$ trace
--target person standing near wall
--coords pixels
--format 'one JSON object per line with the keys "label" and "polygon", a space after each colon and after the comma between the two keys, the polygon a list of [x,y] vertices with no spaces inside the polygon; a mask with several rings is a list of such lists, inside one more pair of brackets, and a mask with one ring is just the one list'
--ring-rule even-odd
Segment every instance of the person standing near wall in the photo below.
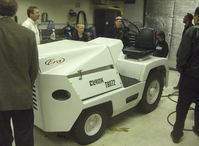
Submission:
{"label": "person standing near wall", "polygon": [[185,23],[184,28],[182,35],[183,36],[188,28],[192,26],[193,26],[192,19],[193,21],[193,15],[189,13],[188,13],[184,16],[183,21],[184,25]]}
{"label": "person standing near wall", "polygon": [[196,103],[195,108],[193,132],[198,136],[199,136],[199,85],[198,87],[199,79],[199,7],[197,7],[194,14],[194,20],[195,26],[190,27],[185,33],[182,38],[177,54],[177,68],[180,73],[179,89],[179,93],[178,102],[176,108],[176,120],[173,129],[171,133],[171,137],[174,143],[179,143],[183,134],[183,132],[185,121],[190,105],[194,102]]}
{"label": "person standing near wall", "polygon": [[31,6],[27,9],[27,13],[28,19],[27,17],[26,21],[23,22],[22,26],[23,26],[31,30],[35,33],[35,36],[37,44],[40,44],[40,39],[39,32],[36,21],[38,20],[40,15],[39,8],[38,8],[35,6]]}
{"label": "person standing near wall", "polygon": [[[184,34],[185,34],[186,30],[192,26],[193,26],[192,19],[193,21],[193,15],[189,13],[188,13],[184,16],[183,21],[184,25],[185,23],[183,33],[182,34],[182,38]],[[179,85],[179,81],[177,85],[177,86],[174,87],[174,89],[178,89]]]}
{"label": "person standing near wall", "polygon": [[0,0],[0,58],[1,65],[0,66],[0,146],[12,146],[13,138],[12,134],[11,121],[12,120],[14,131],[14,137],[16,146],[34,146],[33,137],[33,124],[34,118],[33,111],[32,88],[38,72],[38,54],[36,42],[34,33],[30,30],[16,23],[13,18],[16,13],[18,7],[16,0]]}

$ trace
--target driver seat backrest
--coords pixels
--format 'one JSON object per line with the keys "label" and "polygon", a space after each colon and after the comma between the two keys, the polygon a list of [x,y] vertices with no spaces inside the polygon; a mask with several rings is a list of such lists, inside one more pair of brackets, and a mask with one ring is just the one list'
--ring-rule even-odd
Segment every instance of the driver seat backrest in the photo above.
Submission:
{"label": "driver seat backrest", "polygon": [[156,39],[155,37],[156,33],[154,29],[150,28],[141,28],[136,37],[135,44],[135,46],[132,46],[123,48],[123,53],[129,58],[137,59],[142,58],[153,53],[155,50]]}

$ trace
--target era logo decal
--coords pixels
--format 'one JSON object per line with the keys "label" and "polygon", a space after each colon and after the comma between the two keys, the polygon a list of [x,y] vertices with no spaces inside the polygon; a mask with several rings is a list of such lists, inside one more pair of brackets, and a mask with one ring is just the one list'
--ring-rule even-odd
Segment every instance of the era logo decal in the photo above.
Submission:
{"label": "era logo decal", "polygon": [[49,59],[45,61],[46,66],[47,65],[60,64],[64,62],[65,62],[65,58],[61,58],[59,59]]}

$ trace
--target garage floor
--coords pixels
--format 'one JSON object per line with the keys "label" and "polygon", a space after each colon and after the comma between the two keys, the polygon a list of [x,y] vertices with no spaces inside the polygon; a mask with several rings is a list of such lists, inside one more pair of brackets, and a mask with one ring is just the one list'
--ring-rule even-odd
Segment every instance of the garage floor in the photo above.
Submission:
{"label": "garage floor", "polygon": [[[162,97],[158,107],[155,111],[146,115],[141,114],[133,109],[122,114],[116,117],[111,120],[109,125],[104,134],[99,140],[87,146],[173,146],[177,145],[173,143],[170,137],[170,133],[172,128],[167,121],[167,117],[171,112],[175,111],[176,103],[170,100],[166,97]],[[63,134],[57,135],[57,133],[45,133],[35,127],[35,146],[81,146],[76,143],[70,135],[65,135]],[[178,145],[183,146],[198,146],[199,142],[199,138],[191,131],[185,131],[182,141]],[[164,89],[163,95],[167,95],[174,92],[173,87],[176,85],[179,78],[179,74],[175,71],[170,71],[169,80],[169,86]],[[186,124],[186,129],[191,129],[193,122],[194,115],[191,109],[187,117]],[[173,124],[175,117],[175,113],[169,119]],[[172,99],[176,100],[178,96],[171,96]],[[194,107],[194,105],[191,106]]]}

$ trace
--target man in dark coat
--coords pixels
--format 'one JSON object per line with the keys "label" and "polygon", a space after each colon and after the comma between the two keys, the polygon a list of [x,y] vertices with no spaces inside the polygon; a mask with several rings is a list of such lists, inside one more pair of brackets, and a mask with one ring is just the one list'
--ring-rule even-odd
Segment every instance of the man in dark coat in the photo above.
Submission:
{"label": "man in dark coat", "polygon": [[188,13],[184,16],[183,21],[184,25],[185,23],[184,28],[182,35],[183,36],[186,31],[189,27],[193,26],[192,19],[193,21],[193,15],[189,13]]}
{"label": "man in dark coat", "polygon": [[105,32],[105,35],[104,36],[109,38],[113,38],[122,40],[122,41],[124,45],[125,48],[127,46],[129,41],[128,34],[129,30],[128,28],[124,26],[122,19],[123,18],[119,16],[117,17],[116,17],[114,22],[114,26],[109,26]]}
{"label": "man in dark coat", "polygon": [[[183,21],[184,25],[185,23],[184,28],[184,29],[182,33],[182,38],[184,34],[185,34],[186,30],[192,26],[193,26],[192,19],[193,21],[193,15],[189,13],[188,13],[184,16]],[[177,85],[178,86],[173,87],[174,89],[178,89],[179,87],[179,81]]]}
{"label": "man in dark coat", "polygon": [[17,8],[17,4],[16,0],[0,0],[0,64],[1,62],[0,69],[0,146],[12,146],[13,139],[11,125],[11,119],[12,121],[14,130],[14,134],[16,146],[34,146],[33,137],[33,122],[34,118],[33,113],[32,88],[38,72],[38,54],[36,42],[34,32],[24,27],[17,24],[12,18],[16,14]]}
{"label": "man in dark coat", "polygon": [[197,7],[194,14],[194,20],[195,26],[190,27],[184,34],[177,53],[177,68],[180,73],[179,90],[179,95],[178,102],[176,108],[176,120],[172,131],[171,134],[172,139],[174,143],[179,143],[182,136],[183,136],[183,132],[186,116],[188,112],[190,105],[194,102],[196,103],[195,106],[194,122],[193,131],[195,134],[199,136],[199,84],[198,86],[199,80],[199,7]]}

